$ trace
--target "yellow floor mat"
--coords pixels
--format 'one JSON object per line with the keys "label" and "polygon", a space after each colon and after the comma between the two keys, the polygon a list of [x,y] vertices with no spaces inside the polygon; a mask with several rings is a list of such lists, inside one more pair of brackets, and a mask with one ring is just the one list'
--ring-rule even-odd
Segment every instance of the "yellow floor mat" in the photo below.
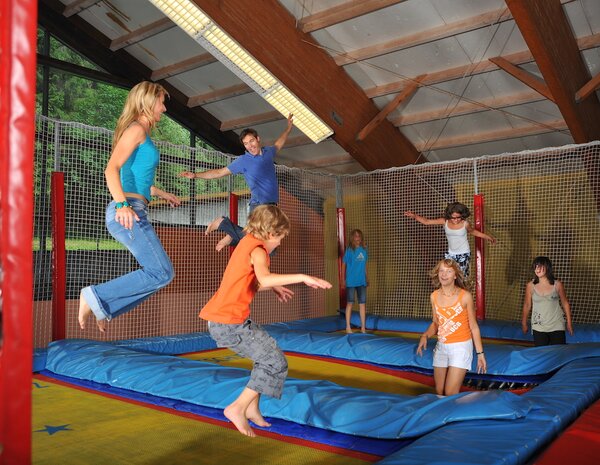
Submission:
{"label": "yellow floor mat", "polygon": [[33,464],[64,465],[120,465],[125,464],[162,465],[197,464],[250,465],[259,464],[280,465],[332,464],[356,465],[369,463],[377,459],[369,457],[363,459],[291,443],[289,438],[269,433],[280,438],[264,437],[248,438],[243,436],[234,429],[198,420],[67,386],[36,376],[33,385]]}
{"label": "yellow floor mat", "polygon": [[[324,360],[312,357],[290,354],[286,354],[289,367],[289,377],[301,379],[326,379],[343,386],[375,390],[381,392],[414,396],[426,393],[435,393],[432,378],[408,373],[394,373],[390,370],[382,370],[372,366],[356,366],[337,360]],[[183,355],[187,358],[251,370],[252,366],[251,360],[243,358],[228,349],[216,349],[197,353]]]}

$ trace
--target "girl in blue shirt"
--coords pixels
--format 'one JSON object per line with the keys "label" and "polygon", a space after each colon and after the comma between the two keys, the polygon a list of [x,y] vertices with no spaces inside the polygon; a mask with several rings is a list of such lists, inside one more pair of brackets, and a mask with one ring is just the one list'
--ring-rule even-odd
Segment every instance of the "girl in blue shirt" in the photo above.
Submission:
{"label": "girl in blue shirt", "polygon": [[360,321],[361,319],[361,332],[366,333],[365,323],[366,319],[366,288],[368,284],[366,265],[368,258],[368,254],[364,244],[364,235],[360,229],[354,229],[350,234],[350,245],[346,250],[343,259],[343,275],[345,279],[347,305],[345,313],[346,317],[346,333],[352,333],[350,322],[355,292],[358,298]]}

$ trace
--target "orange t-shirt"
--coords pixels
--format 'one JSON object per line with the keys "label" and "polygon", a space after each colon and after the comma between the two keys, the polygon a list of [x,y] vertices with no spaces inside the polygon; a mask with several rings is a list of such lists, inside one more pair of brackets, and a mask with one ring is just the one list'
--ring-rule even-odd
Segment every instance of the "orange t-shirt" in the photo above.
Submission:
{"label": "orange t-shirt", "polygon": [[[219,288],[199,313],[200,318],[213,322],[229,324],[240,324],[247,320],[250,314],[250,305],[258,288],[254,267],[251,263],[251,253],[256,247],[261,247],[267,252],[263,242],[248,233],[237,245],[227,265]],[[267,253],[267,265],[271,264]]]}
{"label": "orange t-shirt", "polygon": [[443,307],[438,304],[438,298],[439,292],[434,292],[434,303],[438,326],[438,340],[443,343],[450,343],[463,342],[471,339],[471,332],[468,319],[468,311],[461,306],[461,299],[465,291],[463,288],[459,293],[456,302],[450,306]]}

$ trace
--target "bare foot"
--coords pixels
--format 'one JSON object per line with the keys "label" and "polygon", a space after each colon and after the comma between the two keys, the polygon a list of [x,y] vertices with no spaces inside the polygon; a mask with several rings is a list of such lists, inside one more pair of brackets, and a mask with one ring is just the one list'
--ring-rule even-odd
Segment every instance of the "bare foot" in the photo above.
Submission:
{"label": "bare foot", "polygon": [[262,415],[258,408],[253,408],[251,405],[246,411],[247,419],[251,421],[258,426],[263,427],[270,427],[271,423],[267,422]]}
{"label": "bare foot", "polygon": [[240,432],[245,435],[251,437],[255,437],[256,435],[252,428],[250,426],[244,414],[241,410],[231,405],[225,408],[224,413],[225,417],[229,419]]}
{"label": "bare foot", "polygon": [[215,248],[218,252],[220,251],[227,246],[232,242],[232,240],[231,236],[227,235],[225,237],[218,242]]}
{"label": "bare foot", "polygon": [[[89,316],[93,314],[92,310],[85,300],[82,294],[80,294],[80,303],[78,317],[78,321],[81,329],[85,330],[86,323]],[[97,320],[97,326],[102,333],[106,332],[106,320]]]}
{"label": "bare foot", "polygon": [[353,332],[351,328],[346,328],[346,333],[348,334],[352,334]]}
{"label": "bare foot", "polygon": [[89,316],[93,313],[90,307],[85,300],[82,293],[80,295],[80,302],[78,316],[78,320],[81,330],[85,330],[86,323]]}
{"label": "bare foot", "polygon": [[366,334],[366,331],[363,327],[361,330],[361,333]]}
{"label": "bare foot", "polygon": [[224,219],[223,217],[217,217],[208,225],[206,231],[205,230],[205,235],[207,235],[216,230],[217,230],[221,223]]}

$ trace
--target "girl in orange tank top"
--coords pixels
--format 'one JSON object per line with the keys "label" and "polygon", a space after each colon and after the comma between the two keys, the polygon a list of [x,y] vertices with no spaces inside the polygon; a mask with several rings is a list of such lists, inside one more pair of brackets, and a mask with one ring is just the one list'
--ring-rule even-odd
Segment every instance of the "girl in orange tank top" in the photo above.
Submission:
{"label": "girl in orange tank top", "polygon": [[438,335],[438,340],[434,357],[434,376],[436,391],[439,395],[453,395],[459,392],[472,359],[472,346],[475,346],[477,358],[477,373],[486,373],[487,367],[480,332],[475,314],[472,295],[467,291],[462,273],[458,264],[453,259],[444,259],[439,262],[430,273],[434,285],[437,289],[431,293],[430,299],[432,307],[432,323],[421,337],[417,349],[417,354],[422,355],[427,348],[427,341],[430,336]]}

